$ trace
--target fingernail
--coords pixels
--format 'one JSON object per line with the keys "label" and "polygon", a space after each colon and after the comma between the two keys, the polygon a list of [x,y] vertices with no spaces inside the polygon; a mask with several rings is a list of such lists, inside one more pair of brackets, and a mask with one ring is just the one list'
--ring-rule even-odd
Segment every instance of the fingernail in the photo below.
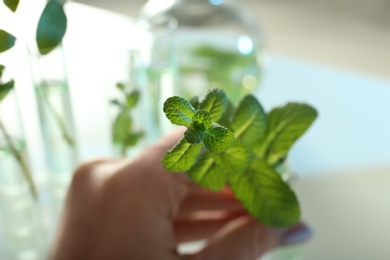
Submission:
{"label": "fingernail", "polygon": [[308,240],[312,237],[313,233],[312,229],[310,228],[306,225],[302,223],[299,223],[294,226],[286,231],[286,233],[282,236],[281,241],[280,240],[281,245],[290,245],[304,242]]}

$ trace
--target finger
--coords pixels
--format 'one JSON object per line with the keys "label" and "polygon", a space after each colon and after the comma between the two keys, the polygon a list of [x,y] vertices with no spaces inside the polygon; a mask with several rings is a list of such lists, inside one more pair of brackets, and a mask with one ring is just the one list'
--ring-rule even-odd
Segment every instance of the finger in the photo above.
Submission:
{"label": "finger", "polygon": [[157,142],[148,148],[143,151],[140,155],[135,158],[133,162],[143,164],[145,169],[152,171],[156,171],[160,172],[168,173],[163,167],[161,161],[165,153],[175,145],[183,137],[184,129],[185,128],[179,127],[167,135],[162,138]]}
{"label": "finger", "polygon": [[178,219],[187,217],[193,213],[198,211],[213,210],[222,210],[235,211],[243,209],[241,205],[234,197],[232,193],[229,189],[225,189],[220,192],[216,192],[208,191],[202,188],[197,187],[197,188],[190,189],[189,193],[181,205],[180,209],[176,218]]}
{"label": "finger", "polygon": [[248,214],[245,210],[239,210],[241,211],[228,212],[216,214],[208,214],[204,216],[196,218],[185,219],[174,221],[174,227],[175,235],[177,243],[181,243],[203,239],[213,234],[228,223],[238,218]]}
{"label": "finger", "polygon": [[[289,241],[294,243],[301,242],[310,238],[311,234],[310,229],[306,226],[300,223],[289,229],[282,229],[267,227],[261,224],[255,219],[249,216],[244,216],[237,219],[228,224],[210,238],[205,248],[197,254],[189,256],[188,259],[193,260],[215,260],[222,259],[227,260],[231,259],[250,260],[257,259],[264,254],[280,245],[285,244],[284,241]],[[299,237],[300,239],[295,240],[290,237]]]}
{"label": "finger", "polygon": [[176,216],[182,202],[187,195],[188,191],[187,186],[182,184],[184,176],[181,174],[174,175],[165,170],[162,165],[161,160],[163,156],[169,148],[173,146],[183,134],[183,129],[177,129],[146,150],[140,155],[136,157],[116,171],[116,173],[110,178],[110,182],[105,186],[120,196],[123,191],[131,192],[135,196],[131,199],[136,200],[142,196],[142,200],[151,207],[153,207],[156,214],[160,214],[164,216],[168,216],[172,219]]}
{"label": "finger", "polygon": [[78,166],[74,172],[70,186],[68,194],[70,194],[79,191],[83,193],[88,189],[98,187],[106,179],[112,175],[115,171],[121,167],[121,165],[125,164],[127,160],[125,159],[100,158],[88,161]]}
{"label": "finger", "polygon": [[184,134],[186,128],[184,127],[177,127],[177,128],[162,138],[156,143],[153,146],[146,150],[146,152],[150,151],[151,150],[156,151],[160,154],[160,158],[161,157],[176,144],[180,141]]}

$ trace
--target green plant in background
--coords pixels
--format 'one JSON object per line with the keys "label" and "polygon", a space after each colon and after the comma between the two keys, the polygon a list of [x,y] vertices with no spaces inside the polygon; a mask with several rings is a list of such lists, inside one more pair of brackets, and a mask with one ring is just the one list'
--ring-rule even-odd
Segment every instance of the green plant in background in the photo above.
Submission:
{"label": "green plant in background", "polygon": [[298,201],[294,193],[284,181],[276,169],[285,159],[289,150],[294,143],[309,127],[317,116],[316,110],[307,104],[295,103],[289,103],[284,106],[275,108],[267,114],[254,96],[250,95],[245,96],[235,109],[229,102],[223,90],[219,89],[211,89],[202,101],[195,97],[189,101],[177,96],[168,98],[164,104],[164,112],[171,123],[187,127],[184,137],[163,157],[162,162],[166,169],[173,172],[187,172],[191,179],[205,188],[215,191],[219,191],[228,184],[237,198],[248,211],[261,222],[271,226],[282,227],[289,226],[297,222],[300,216],[300,210]]}
{"label": "green plant in background", "polygon": [[258,85],[259,81],[260,73],[257,61],[257,57],[252,53],[245,55],[235,51],[220,50],[211,46],[204,45],[188,50],[189,57],[188,61],[180,65],[179,69],[179,73],[184,76],[201,72],[205,77],[209,85],[213,87],[221,88],[234,97],[240,97],[254,89]]}
{"label": "green plant in background", "polygon": [[[63,7],[63,3],[56,0],[49,0],[46,5],[40,17],[36,33],[36,40],[39,52],[43,55],[47,54],[54,49],[60,44],[65,33],[66,32],[67,20]],[[14,146],[9,134],[7,132],[5,126],[0,122],[0,127],[6,140],[8,146],[21,168],[25,178],[30,188],[33,197],[37,200],[37,192],[32,177],[31,172],[23,158]],[[10,49],[15,45],[16,37],[4,30],[0,30],[0,53],[4,52]],[[4,99],[10,91],[14,88],[15,82],[12,80],[0,85],[0,101]],[[4,4],[13,12],[15,13],[19,4],[19,0],[3,0]],[[49,106],[59,125],[62,130],[66,131],[63,126],[62,119],[57,116],[52,106]],[[1,65],[0,64],[1,76],[6,66]],[[64,131],[63,136],[66,137],[70,136],[65,133]],[[68,138],[69,142],[74,142]]]}
{"label": "green plant in background", "polygon": [[[36,41],[38,49],[40,55],[46,55],[48,54],[60,45],[65,34],[67,26],[67,18],[63,7],[63,3],[58,0],[49,0],[46,5],[40,17],[37,28],[36,33]],[[41,94],[45,103],[46,103],[48,109],[52,115],[58,127],[61,132],[63,138],[70,146],[74,146],[75,143],[71,135],[69,134],[63,119],[55,109],[51,102],[45,94]],[[41,83],[43,88],[49,88],[49,84],[43,78]]]}
{"label": "green plant in background", "polygon": [[[40,16],[36,32],[36,43],[38,48],[38,52],[42,55],[47,55],[58,46],[60,45],[65,34],[67,26],[67,18],[64,10],[62,1],[56,0],[49,0],[45,6]],[[46,96],[42,95],[48,108],[59,128],[65,141],[72,146],[74,145],[74,140],[67,131],[66,127],[62,119]],[[14,45],[16,38],[7,32],[0,30],[0,52],[6,47],[11,48]],[[15,13],[20,0],[5,0],[4,3]],[[48,85],[47,82],[42,82],[44,87]],[[12,46],[10,46],[11,42]]]}
{"label": "green plant in background", "polygon": [[49,0],[46,5],[41,15],[39,20],[38,25],[36,32],[36,40],[37,44],[40,54],[44,55],[49,53],[57,47],[61,42],[65,34],[67,26],[67,18],[63,6],[63,1],[57,0]]}
{"label": "green plant in background", "polygon": [[[65,34],[67,26],[67,19],[64,10],[62,1],[56,0],[49,0],[46,5],[40,17],[36,33],[36,42],[40,53],[44,55],[49,53],[58,46],[61,42]],[[0,52],[3,52],[13,47],[15,43],[16,37],[7,32],[3,30],[0,30]],[[3,0],[4,4],[13,12],[15,12],[19,4],[19,0]]]}
{"label": "green plant in background", "polygon": [[[32,195],[34,199],[37,199],[37,194],[35,184],[33,180],[31,172],[24,158],[17,148],[16,148],[12,138],[11,137],[1,119],[0,117],[0,131],[4,137],[6,147],[3,149],[8,149],[13,155],[17,161],[25,178],[27,182]],[[14,88],[14,79],[4,83],[2,79],[5,66],[0,65],[0,104]]]}
{"label": "green plant in background", "polygon": [[131,116],[131,111],[135,108],[139,101],[140,96],[140,92],[137,90],[128,91],[123,83],[117,83],[116,86],[117,88],[123,96],[123,99],[115,99],[111,100],[111,104],[116,106],[119,110],[112,127],[112,136],[114,145],[119,147],[120,155],[125,156],[128,148],[136,145],[140,139],[144,136],[144,131],[133,131],[133,120]]}

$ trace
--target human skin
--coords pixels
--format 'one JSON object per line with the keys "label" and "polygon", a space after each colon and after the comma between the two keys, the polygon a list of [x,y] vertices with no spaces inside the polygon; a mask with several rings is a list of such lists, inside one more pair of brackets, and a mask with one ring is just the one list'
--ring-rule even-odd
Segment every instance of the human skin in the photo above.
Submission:
{"label": "human skin", "polygon": [[179,260],[185,258],[177,251],[178,243],[206,239],[206,246],[199,252],[184,257],[189,260],[222,259],[227,260],[232,259],[248,260],[257,259],[266,252],[280,245],[300,242],[310,237],[309,229],[303,224],[299,223],[288,229],[271,228],[261,224],[247,213],[235,198],[228,186],[220,192],[208,191],[194,184],[183,174],[172,174],[163,169],[161,159],[165,152],[175,144],[183,131],[179,130],[163,139],[134,159],[102,159],[83,164],[75,172],[69,191],[60,227],[49,258],[56,260],[123,259]]}

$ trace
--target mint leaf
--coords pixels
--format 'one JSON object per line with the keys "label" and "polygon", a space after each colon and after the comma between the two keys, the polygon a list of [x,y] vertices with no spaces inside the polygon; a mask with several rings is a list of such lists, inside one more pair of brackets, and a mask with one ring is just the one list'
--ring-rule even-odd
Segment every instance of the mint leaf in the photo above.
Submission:
{"label": "mint leaf", "polygon": [[193,127],[188,127],[184,134],[184,135],[187,142],[193,144],[197,144],[202,142],[205,136],[205,131],[197,131],[192,128]]}
{"label": "mint leaf", "polygon": [[130,93],[130,94],[126,96],[126,100],[127,108],[132,109],[130,108],[134,108],[137,104],[139,100],[140,94],[141,93],[137,90],[135,90]]}
{"label": "mint leaf", "polygon": [[132,124],[132,120],[128,113],[121,111],[117,116],[114,122],[113,127],[113,139],[114,143],[116,143],[125,144],[127,139],[128,134]]}
{"label": "mint leaf", "polygon": [[200,129],[204,130],[208,129],[211,125],[213,121],[212,117],[209,111],[202,109],[200,110],[198,110],[192,118],[192,125],[194,128],[197,127],[202,128]]}
{"label": "mint leaf", "polygon": [[300,217],[300,211],[298,202],[294,193],[275,171],[275,170],[262,160],[256,160],[251,165],[249,169],[243,174],[231,174],[229,178],[230,187],[231,187],[236,197],[251,214],[264,224],[277,227],[287,227],[296,223]]}
{"label": "mint leaf", "polygon": [[224,113],[220,119],[216,122],[218,123],[230,129],[231,129],[231,127],[230,125],[232,116],[235,109],[233,105],[233,103],[228,100],[225,112]]}
{"label": "mint leaf", "polygon": [[253,154],[240,142],[236,140],[235,144],[231,148],[226,151],[222,153],[213,154],[213,157],[218,165],[223,169],[225,173],[230,174],[239,174],[246,170],[250,163],[253,158]]}
{"label": "mint leaf", "polygon": [[163,165],[168,171],[177,172],[181,172],[188,171],[194,164],[202,148],[202,144],[190,144],[184,138],[170,150],[165,154],[162,160]]}
{"label": "mint leaf", "polygon": [[232,132],[228,129],[216,123],[212,123],[210,127],[206,132],[206,134],[203,140],[203,142],[205,146],[210,152],[214,152],[217,153],[226,151],[228,149],[234,144],[235,140],[233,132]]}
{"label": "mint leaf", "polygon": [[235,138],[241,140],[244,144],[248,146],[252,146],[255,142],[263,138],[266,132],[267,128],[267,116],[262,107],[255,97],[251,95],[248,95],[241,101],[239,105],[232,118],[230,125],[235,134]]}
{"label": "mint leaf", "polygon": [[42,55],[47,54],[57,47],[60,43],[65,35],[67,24],[67,18],[63,8],[63,4],[56,0],[51,0],[47,2],[39,20],[37,29],[36,34],[36,39],[39,51]]}
{"label": "mint leaf", "polygon": [[125,85],[122,83],[120,82],[116,84],[117,89],[121,90],[119,91],[124,91],[125,89]]}
{"label": "mint leaf", "polygon": [[211,126],[212,122],[212,118],[210,114],[207,110],[200,110],[196,112],[192,118],[192,122],[184,134],[187,141],[187,142],[192,143],[198,143],[202,142],[205,136],[205,131]]}
{"label": "mint leaf", "polygon": [[127,147],[135,146],[139,140],[143,137],[144,137],[144,132],[140,131],[141,132],[137,132],[133,133],[131,132],[127,135],[126,146]]}
{"label": "mint leaf", "polygon": [[190,127],[188,126],[190,126],[192,122],[192,118],[196,111],[191,105],[188,101],[183,98],[176,96],[167,99],[164,103],[163,110],[166,116],[171,122],[173,124]]}
{"label": "mint leaf", "polygon": [[0,30],[0,53],[6,51],[14,46],[16,38],[14,36],[3,30]]}
{"label": "mint leaf", "polygon": [[19,2],[19,0],[3,0],[4,4],[12,11],[15,12],[18,6]]}
{"label": "mint leaf", "polygon": [[3,84],[0,84],[0,101],[3,100],[14,87],[14,80],[12,80],[8,82]]}
{"label": "mint leaf", "polygon": [[3,73],[5,69],[5,66],[0,64],[0,81],[2,79]]}
{"label": "mint leaf", "polygon": [[119,100],[117,99],[112,99],[110,102],[110,104],[118,106],[120,108],[122,108],[122,106]]}
{"label": "mint leaf", "polygon": [[219,167],[210,152],[204,152],[199,158],[194,166],[188,171],[188,175],[193,181],[197,183],[203,187],[214,191],[218,191],[222,189],[226,184],[227,180],[227,176],[223,168]]}
{"label": "mint leaf", "polygon": [[209,111],[212,116],[214,122],[216,122],[221,118],[224,113],[226,109],[227,103],[227,99],[226,95],[224,91],[220,89],[215,88],[210,90],[209,90],[204,99],[199,105],[199,109],[204,109],[208,111]]}
{"label": "mint leaf", "polygon": [[287,155],[287,153],[296,140],[305,133],[317,116],[316,110],[307,104],[295,103],[288,103],[287,105],[273,109],[269,114],[269,126],[266,137],[261,147],[259,154],[261,156],[267,158],[268,163],[272,165]]}
{"label": "mint leaf", "polygon": [[193,96],[195,97],[192,97],[189,101],[193,108],[198,109],[199,107],[200,102],[199,101],[199,97],[197,96]]}

